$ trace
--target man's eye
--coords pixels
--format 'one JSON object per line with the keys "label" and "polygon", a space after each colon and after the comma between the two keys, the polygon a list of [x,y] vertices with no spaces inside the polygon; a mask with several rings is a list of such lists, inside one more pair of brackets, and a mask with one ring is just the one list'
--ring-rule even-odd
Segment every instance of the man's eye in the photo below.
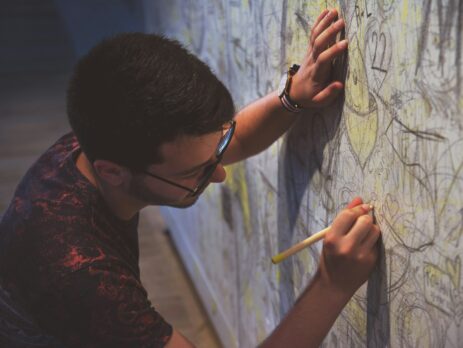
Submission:
{"label": "man's eye", "polygon": [[199,171],[195,171],[195,172],[188,174],[182,176],[182,178],[186,178],[185,179],[196,177],[199,173]]}

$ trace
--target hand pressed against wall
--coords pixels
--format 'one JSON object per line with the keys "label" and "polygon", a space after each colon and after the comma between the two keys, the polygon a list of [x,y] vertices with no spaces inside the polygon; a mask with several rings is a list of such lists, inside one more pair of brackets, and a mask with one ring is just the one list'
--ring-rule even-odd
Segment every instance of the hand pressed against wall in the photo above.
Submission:
{"label": "hand pressed against wall", "polygon": [[291,88],[291,99],[304,107],[322,107],[330,104],[344,87],[342,81],[330,81],[332,65],[333,59],[343,54],[347,48],[347,40],[336,42],[336,37],[344,28],[345,24],[343,19],[338,19],[338,13],[336,9],[325,10],[320,14],[312,28],[307,53],[298,71],[294,76]]}

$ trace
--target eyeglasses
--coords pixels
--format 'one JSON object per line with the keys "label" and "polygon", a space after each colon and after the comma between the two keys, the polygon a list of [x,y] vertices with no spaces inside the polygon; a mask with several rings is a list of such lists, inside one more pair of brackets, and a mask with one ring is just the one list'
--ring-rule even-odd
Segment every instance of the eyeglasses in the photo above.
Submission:
{"label": "eyeglasses", "polygon": [[179,188],[181,188],[191,193],[192,196],[194,196],[201,192],[203,188],[207,185],[210,178],[214,172],[217,166],[221,161],[225,151],[230,143],[236,127],[236,120],[232,120],[227,123],[227,127],[218,144],[217,148],[215,152],[215,156],[216,160],[212,163],[208,165],[204,168],[204,172],[202,177],[196,187],[192,189],[157,175],[149,172],[145,170],[141,171],[145,174]]}

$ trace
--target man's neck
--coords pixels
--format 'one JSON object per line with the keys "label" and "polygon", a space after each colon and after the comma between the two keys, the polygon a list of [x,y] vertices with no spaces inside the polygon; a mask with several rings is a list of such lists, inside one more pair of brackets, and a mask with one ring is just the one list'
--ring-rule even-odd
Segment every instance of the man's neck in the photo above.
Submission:
{"label": "man's neck", "polygon": [[91,164],[83,152],[81,152],[78,157],[76,162],[76,166],[81,173],[88,179],[90,183],[96,187],[102,196],[108,207],[115,216],[122,220],[127,221],[134,217],[135,214],[144,207],[144,206],[135,201],[120,189],[108,187],[108,185],[103,185],[97,177]]}

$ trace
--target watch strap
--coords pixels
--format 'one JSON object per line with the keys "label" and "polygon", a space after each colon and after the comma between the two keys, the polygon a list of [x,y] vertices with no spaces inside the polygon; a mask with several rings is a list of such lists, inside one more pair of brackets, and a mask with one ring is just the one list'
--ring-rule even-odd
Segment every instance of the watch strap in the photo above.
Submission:
{"label": "watch strap", "polygon": [[294,64],[288,69],[286,83],[284,91],[279,97],[283,107],[288,111],[292,113],[298,113],[302,111],[303,110],[302,106],[293,101],[290,97],[289,94],[291,86],[292,78],[298,70],[300,66],[296,64]]}
{"label": "watch strap", "polygon": [[280,100],[284,108],[288,111],[294,113],[298,113],[302,111],[302,109],[299,105],[295,103],[290,100],[288,95],[287,94],[283,94],[280,98]]}

